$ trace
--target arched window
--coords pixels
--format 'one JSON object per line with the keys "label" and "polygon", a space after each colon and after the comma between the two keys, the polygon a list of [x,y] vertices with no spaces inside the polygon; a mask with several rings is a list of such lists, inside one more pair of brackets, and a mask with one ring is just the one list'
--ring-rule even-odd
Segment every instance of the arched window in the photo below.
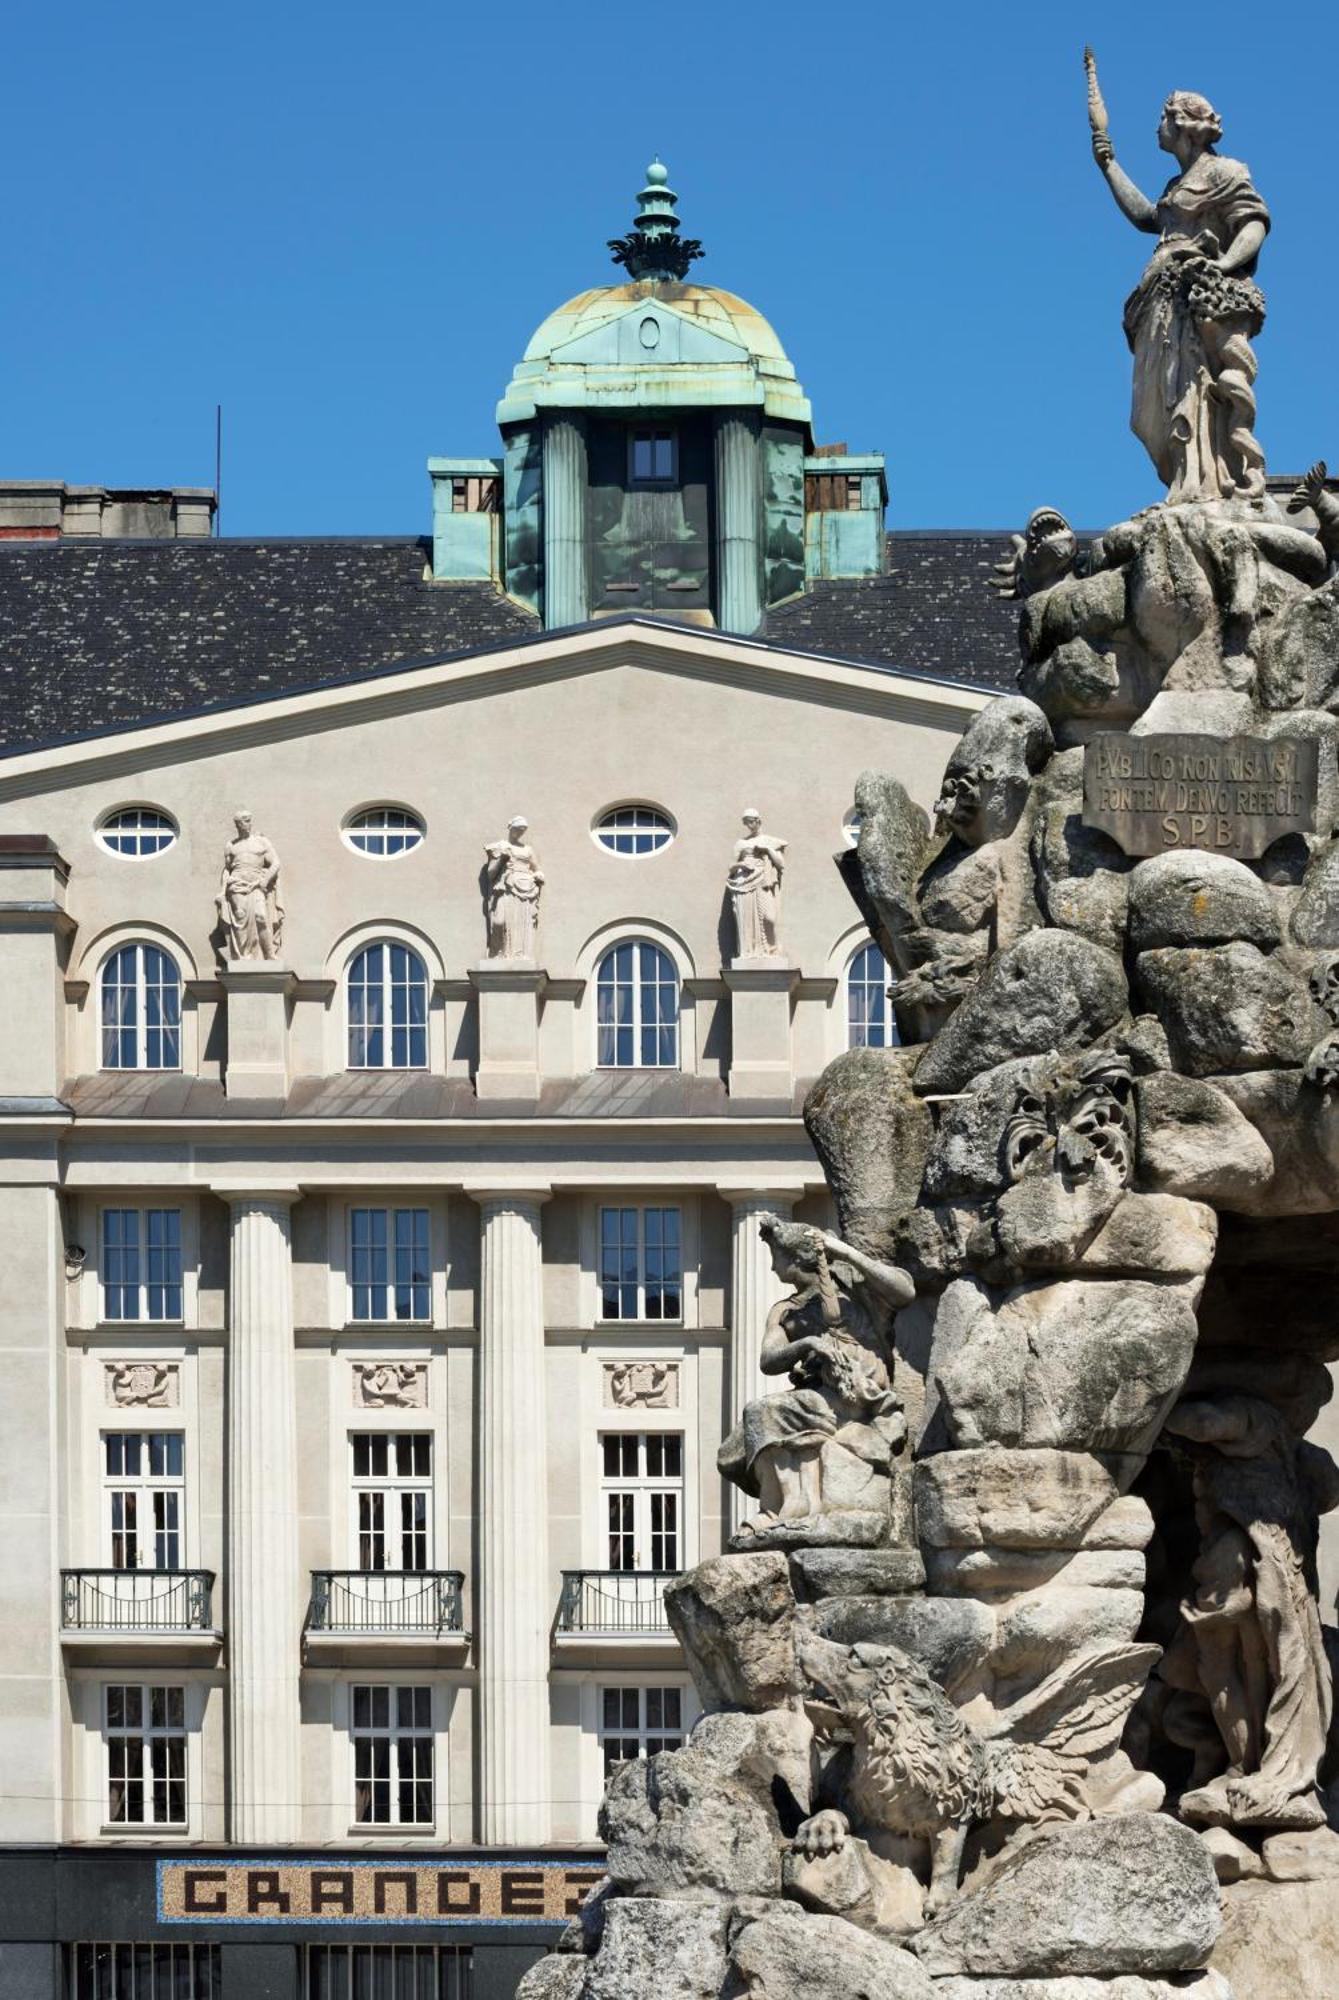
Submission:
{"label": "arched window", "polygon": [[612,947],[600,961],[597,973],[597,1066],[619,1068],[678,1068],[679,982],[676,965],[666,952],[646,940],[627,940]]}
{"label": "arched window", "polygon": [[150,943],[132,943],[115,950],[105,962],[101,976],[102,1067],[111,1069],[178,1070],[181,1066],[181,981],[177,964],[167,952]]}
{"label": "arched window", "polygon": [[350,1069],[427,1068],[428,981],[424,963],[408,946],[389,940],[370,944],[351,961],[347,977],[348,1064]]}
{"label": "arched window", "polygon": [[850,961],[847,978],[848,1047],[895,1047],[899,1040],[889,991],[891,973],[882,951],[871,941],[860,947]]}

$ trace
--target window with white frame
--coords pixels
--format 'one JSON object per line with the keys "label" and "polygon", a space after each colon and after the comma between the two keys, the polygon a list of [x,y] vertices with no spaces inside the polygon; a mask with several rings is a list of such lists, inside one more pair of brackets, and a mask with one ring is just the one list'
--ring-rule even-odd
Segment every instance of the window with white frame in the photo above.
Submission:
{"label": "window with white frame", "polygon": [[427,1571],[431,1562],[432,1491],[432,1434],[426,1431],[353,1433],[351,1439],[352,1482],[357,1528],[358,1568],[362,1571]]}
{"label": "window with white frame", "polygon": [[107,1749],[107,1820],[111,1825],[180,1826],[187,1822],[185,1691],[183,1686],[117,1683],[105,1686],[105,1737]]}
{"label": "window with white frame", "polygon": [[97,834],[101,843],[109,852],[132,858],[140,858],[159,854],[178,839],[178,826],[169,815],[159,809],[148,807],[130,807],[112,811],[100,823]]}
{"label": "window with white frame", "polygon": [[354,1822],[360,1825],[429,1826],[434,1822],[434,1745],[430,1686],[354,1685],[351,1690],[351,1731],[354,1754]]}
{"label": "window with white frame", "polygon": [[610,852],[623,856],[636,857],[659,852],[670,844],[674,837],[674,822],[662,809],[647,805],[630,804],[611,808],[598,817],[593,826],[593,832],[598,845]]}
{"label": "window with white frame", "polygon": [[673,961],[665,951],[646,940],[628,939],[612,947],[599,962],[596,983],[597,1013],[597,1066],[607,1068],[677,1068],[679,1063],[679,977]]}
{"label": "window with white frame", "polygon": [[387,858],[411,851],[423,843],[425,836],[424,822],[418,814],[404,808],[388,806],[379,806],[364,809],[352,815],[344,827],[345,840],[355,851],[374,858]]}
{"label": "window with white frame", "polygon": [[422,958],[403,944],[389,940],[373,943],[357,954],[349,965],[346,984],[349,1069],[427,1068],[428,978]]}
{"label": "window with white frame", "polygon": [[884,1048],[897,1045],[899,1040],[890,995],[891,973],[882,950],[872,941],[864,944],[855,952],[848,967],[847,984],[848,1046]]}
{"label": "window with white frame", "polygon": [[182,1567],[184,1551],[184,1436],[178,1431],[127,1432],[112,1431],[103,1435],[104,1478],[111,1567],[118,1570],[148,1569],[175,1570]]}
{"label": "window with white frame", "polygon": [[102,1318],[107,1321],[180,1321],[183,1316],[183,1289],[180,1210],[175,1208],[104,1208],[100,1217],[100,1278],[102,1294]]}
{"label": "window with white frame", "polygon": [[622,1572],[679,1572],[682,1559],[683,1479],[683,1440],[680,1434],[653,1432],[616,1432],[601,1435],[602,1480],[601,1495],[606,1568]]}
{"label": "window with white frame", "polygon": [[680,1321],[683,1305],[681,1234],[681,1216],[678,1207],[601,1207],[599,1219],[600,1316],[602,1320]]}
{"label": "window with white frame", "polygon": [[181,1066],[181,978],[175,960],[157,945],[136,942],[115,950],[103,964],[100,985],[101,1023],[101,1066],[105,1069],[178,1070]]}
{"label": "window with white frame", "polygon": [[431,1267],[429,1213],[426,1208],[354,1208],[348,1210],[349,1313],[354,1321],[428,1321],[431,1317]]}
{"label": "window with white frame", "polygon": [[683,1690],[680,1686],[601,1687],[599,1700],[600,1736],[606,1782],[618,1764],[681,1747],[683,1740]]}

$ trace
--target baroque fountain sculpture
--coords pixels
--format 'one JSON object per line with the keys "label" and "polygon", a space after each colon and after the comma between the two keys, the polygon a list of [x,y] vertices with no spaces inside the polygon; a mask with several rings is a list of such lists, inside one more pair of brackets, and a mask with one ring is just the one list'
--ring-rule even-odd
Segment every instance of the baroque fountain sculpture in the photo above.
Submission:
{"label": "baroque fountain sculpture", "polygon": [[1319,1515],[1339,1504],[1339,1467],[1307,1435],[1329,1395],[1339,1260],[1339,505],[1318,465],[1282,509],[1268,493],[1255,425],[1253,338],[1265,316],[1253,275],[1270,219],[1245,167],[1218,154],[1218,115],[1194,92],[1172,93],[1157,134],[1179,170],[1154,203],[1117,166],[1091,55],[1086,56],[1093,155],[1122,213],[1158,242],[1124,316],[1134,362],[1133,419],[1168,496],[1083,547],[1058,511],[1038,510],[995,582],[1020,604],[1021,691],[980,711],[949,761],[933,828],[896,779],[865,773],[848,884],[893,969],[902,1048],[851,1050],[823,1073],[804,1112],[837,1209],[836,1231],[762,1222],[786,1296],[770,1315],[761,1365],[789,1385],[749,1405],[721,1450],[720,1469],[761,1503],[729,1545],[665,1593],[704,1711],[685,1746],[615,1770],[601,1811],[609,1878],[520,1991],[531,2000],[1151,2000],[1339,1992],[1251,1959],[1250,1937],[1281,1927],[1302,1952],[1339,1875],[1339,1837],[1327,1824],[1333,1682],[1316,1572]]}

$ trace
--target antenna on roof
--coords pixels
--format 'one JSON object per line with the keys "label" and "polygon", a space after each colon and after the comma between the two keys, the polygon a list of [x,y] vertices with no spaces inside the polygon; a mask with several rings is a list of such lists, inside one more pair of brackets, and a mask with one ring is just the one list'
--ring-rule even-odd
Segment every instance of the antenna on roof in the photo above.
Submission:
{"label": "antenna on roof", "polygon": [[214,482],[215,496],[214,533],[216,537],[221,536],[221,473],[222,451],[222,407],[220,402],[216,407],[215,461],[215,478]]}

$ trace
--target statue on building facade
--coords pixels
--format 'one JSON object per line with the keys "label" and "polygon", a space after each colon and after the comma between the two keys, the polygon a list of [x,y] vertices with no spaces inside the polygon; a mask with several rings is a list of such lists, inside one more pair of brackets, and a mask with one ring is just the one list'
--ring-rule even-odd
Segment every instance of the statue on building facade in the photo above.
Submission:
{"label": "statue on building facade", "polygon": [[518,815],[509,822],[507,839],[486,844],[484,876],[488,958],[533,961],[535,955],[539,902],[545,878],[532,847],[525,840],[529,821]]}
{"label": "statue on building facade", "polygon": [[1175,158],[1179,169],[1155,203],[1143,194],[1117,164],[1091,52],[1086,52],[1093,155],[1122,213],[1138,230],[1159,236],[1158,246],[1125,309],[1124,328],[1135,360],[1131,426],[1149,453],[1172,501],[1260,497],[1265,489],[1263,452],[1254,436],[1256,363],[1249,341],[1264,323],[1264,299],[1252,279],[1271,218],[1244,165],[1214,152],[1223,124],[1207,99],[1192,91],[1174,91],[1166,100],[1157,133],[1159,146]]}
{"label": "statue on building facade", "polygon": [[734,916],[737,956],[741,959],[774,957],[780,954],[779,937],[780,892],[787,841],[763,834],[761,815],[751,807],[742,814],[745,836],[736,842],[727,880]]}
{"label": "statue on building facade", "polygon": [[285,912],[279,898],[279,856],[267,837],[252,832],[253,816],[243,809],[234,815],[235,834],[225,847],[220,884],[214,903],[226,937],[229,960],[276,960],[281,950]]}

